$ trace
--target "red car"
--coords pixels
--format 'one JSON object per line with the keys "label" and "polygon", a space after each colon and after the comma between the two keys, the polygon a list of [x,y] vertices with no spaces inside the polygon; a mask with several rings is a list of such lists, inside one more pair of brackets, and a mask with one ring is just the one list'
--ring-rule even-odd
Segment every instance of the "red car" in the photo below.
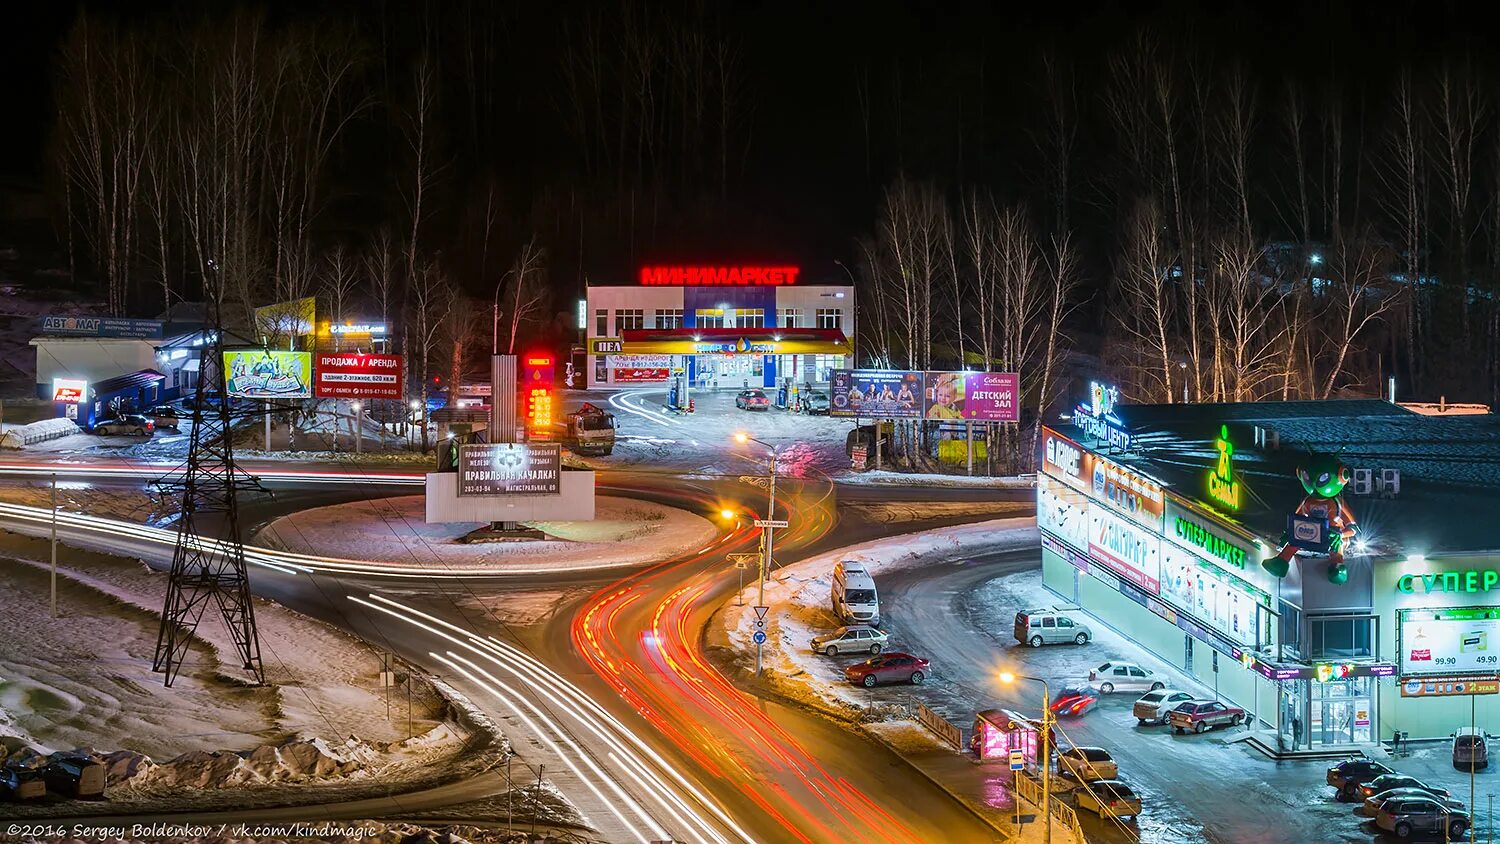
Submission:
{"label": "red car", "polygon": [[1245,713],[1243,709],[1228,706],[1222,702],[1201,700],[1185,702],[1171,711],[1168,719],[1177,734],[1190,730],[1196,734],[1212,727],[1229,725],[1238,727],[1245,719]]}
{"label": "red car", "polygon": [[1098,700],[1098,691],[1091,686],[1070,686],[1063,689],[1050,705],[1054,714],[1075,716],[1084,714],[1095,706]]}
{"label": "red car", "polygon": [[769,410],[770,400],[763,390],[757,389],[746,389],[737,394],[735,402],[738,408],[748,410]]}
{"label": "red car", "polygon": [[899,682],[922,683],[929,668],[929,661],[906,653],[892,652],[879,655],[848,667],[845,671],[846,678],[849,682],[867,687],[872,687],[880,683]]}

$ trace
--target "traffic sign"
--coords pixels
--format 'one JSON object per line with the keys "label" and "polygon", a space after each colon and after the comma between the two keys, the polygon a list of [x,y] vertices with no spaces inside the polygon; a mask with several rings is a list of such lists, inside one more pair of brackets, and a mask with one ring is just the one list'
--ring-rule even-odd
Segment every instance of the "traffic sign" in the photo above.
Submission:
{"label": "traffic sign", "polygon": [[756,614],[758,620],[763,620],[768,613],[769,607],[763,606],[755,606],[753,608]]}
{"label": "traffic sign", "polygon": [[753,523],[754,527],[784,529],[788,527],[788,520],[761,519],[756,519]]}
{"label": "traffic sign", "polygon": [[742,560],[737,560],[733,562],[736,569],[747,569],[747,563]]}
{"label": "traffic sign", "polygon": [[1011,771],[1022,771],[1025,767],[1023,750],[1019,748],[1010,749],[1009,756],[1009,766]]}
{"label": "traffic sign", "polygon": [[727,555],[727,559],[735,564],[735,568],[743,568],[752,563],[759,564],[760,560],[760,553],[733,553]]}
{"label": "traffic sign", "polygon": [[763,645],[767,637],[764,630],[756,630],[753,635],[752,639],[756,645]]}

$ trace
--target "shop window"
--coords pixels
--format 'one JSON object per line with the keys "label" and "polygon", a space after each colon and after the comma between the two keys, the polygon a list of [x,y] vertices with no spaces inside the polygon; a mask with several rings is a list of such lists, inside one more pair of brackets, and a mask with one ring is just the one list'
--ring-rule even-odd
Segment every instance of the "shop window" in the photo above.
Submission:
{"label": "shop window", "polygon": [[764,309],[740,309],[736,311],[735,320],[735,327],[742,328],[763,328],[765,320],[765,313]]}
{"label": "shop window", "polygon": [[622,332],[628,330],[639,330],[644,328],[644,313],[642,309],[616,309],[615,314],[615,322],[616,330]]}
{"label": "shop window", "polygon": [[695,313],[695,327],[707,329],[720,328],[724,327],[724,316],[723,311],[716,309],[698,309]]}
{"label": "shop window", "polygon": [[677,329],[682,327],[683,319],[683,309],[657,309],[655,312],[655,327],[659,329]]}
{"label": "shop window", "polygon": [[1283,654],[1290,656],[1300,657],[1304,654],[1301,633],[1301,612],[1299,608],[1285,601],[1281,601],[1280,605],[1281,611],[1279,637]]}
{"label": "shop window", "polygon": [[801,317],[801,310],[796,308],[786,308],[781,310],[781,327],[788,328],[793,328],[800,327]]}
{"label": "shop window", "polygon": [[595,337],[609,337],[607,322],[607,309],[598,309],[596,312],[596,328]]}
{"label": "shop window", "polygon": [[1375,620],[1372,616],[1352,617],[1310,617],[1309,622],[1308,654],[1311,659],[1333,659],[1370,658],[1374,656],[1372,645]]}
{"label": "shop window", "polygon": [[842,310],[835,308],[818,308],[816,311],[816,327],[820,329],[836,329],[841,327]]}

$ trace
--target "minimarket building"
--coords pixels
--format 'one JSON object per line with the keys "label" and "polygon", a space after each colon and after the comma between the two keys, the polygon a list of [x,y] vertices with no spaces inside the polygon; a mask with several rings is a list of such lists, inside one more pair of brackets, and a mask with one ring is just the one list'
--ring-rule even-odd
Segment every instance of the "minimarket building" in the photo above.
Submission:
{"label": "minimarket building", "polygon": [[[1083,407],[1065,423],[1043,427],[1039,437],[1038,510],[1045,586],[1259,718],[1257,741],[1274,753],[1349,750],[1404,734],[1410,740],[1445,738],[1462,725],[1500,732],[1500,420],[1495,415],[1428,415],[1379,400],[1117,406],[1101,417]],[[1299,552],[1286,578],[1276,578],[1260,564],[1281,549],[1284,532],[1305,494],[1294,472],[1309,453],[1336,454],[1352,472],[1343,496],[1360,529],[1346,556],[1348,581],[1332,582],[1326,556]]]}

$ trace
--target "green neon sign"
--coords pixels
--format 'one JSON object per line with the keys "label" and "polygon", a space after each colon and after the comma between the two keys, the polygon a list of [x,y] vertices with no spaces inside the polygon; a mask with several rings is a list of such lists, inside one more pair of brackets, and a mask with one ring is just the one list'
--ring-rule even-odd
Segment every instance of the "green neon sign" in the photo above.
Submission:
{"label": "green neon sign", "polygon": [[1208,493],[1211,498],[1226,509],[1238,511],[1241,506],[1241,492],[1240,483],[1233,478],[1232,461],[1234,449],[1226,425],[1221,425],[1221,431],[1214,444],[1218,454],[1214,468],[1210,472],[1208,478]]}
{"label": "green neon sign", "polygon": [[1461,572],[1452,572],[1425,574],[1404,573],[1398,578],[1396,586],[1398,592],[1406,594],[1416,594],[1419,588],[1424,593],[1429,594],[1435,592],[1470,593],[1487,592],[1500,585],[1500,572],[1494,569],[1472,570]]}
{"label": "green neon sign", "polygon": [[1240,569],[1244,569],[1246,552],[1244,548],[1219,536],[1203,525],[1179,515],[1175,519],[1174,525],[1175,535],[1188,544],[1198,548],[1209,556],[1223,561]]}

